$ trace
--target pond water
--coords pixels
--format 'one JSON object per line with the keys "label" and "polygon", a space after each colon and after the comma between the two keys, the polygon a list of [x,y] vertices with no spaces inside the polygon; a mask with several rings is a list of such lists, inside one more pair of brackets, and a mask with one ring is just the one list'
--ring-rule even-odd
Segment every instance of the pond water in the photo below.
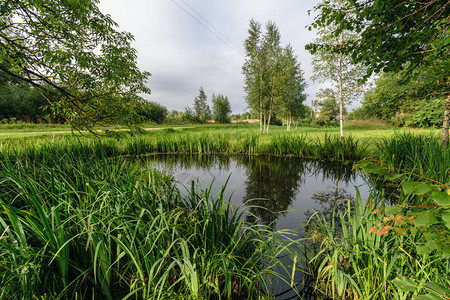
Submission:
{"label": "pond water", "polygon": [[[302,222],[307,221],[314,211],[321,211],[330,216],[334,205],[345,209],[348,199],[354,199],[357,187],[363,199],[367,199],[370,191],[365,175],[357,171],[352,171],[352,165],[348,164],[306,160],[292,157],[255,156],[173,155],[156,155],[147,157],[145,163],[156,167],[173,176],[176,184],[182,193],[186,195],[193,181],[197,181],[200,188],[212,185],[212,190],[217,192],[226,185],[225,198],[230,200],[234,207],[242,207],[248,205],[248,210],[252,213],[245,216],[250,221],[257,221],[271,226],[275,229],[293,229],[298,230],[298,237],[302,236]],[[290,287],[280,283],[273,283],[273,295],[281,294],[277,299],[289,299],[296,295],[292,292],[282,293]],[[301,280],[302,274],[297,272],[295,280]]]}

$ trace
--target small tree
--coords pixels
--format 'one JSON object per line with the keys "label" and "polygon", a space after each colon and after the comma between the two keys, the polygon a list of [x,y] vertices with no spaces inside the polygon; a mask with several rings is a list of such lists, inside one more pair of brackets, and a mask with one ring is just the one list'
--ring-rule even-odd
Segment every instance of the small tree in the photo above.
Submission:
{"label": "small tree", "polygon": [[203,89],[203,87],[200,87],[199,91],[199,95],[194,99],[194,105],[193,110],[194,108],[195,115],[199,121],[203,123],[207,121],[211,118],[211,111],[209,106],[207,103],[207,97]]}
{"label": "small tree", "polygon": [[[250,109],[259,115],[260,123],[260,133],[269,133],[269,125],[274,112],[279,110],[283,103],[295,99],[300,100],[297,80],[299,80],[301,86],[300,91],[304,90],[304,83],[300,69],[290,45],[284,48],[280,44],[280,35],[278,27],[272,22],[266,22],[266,32],[264,35],[261,30],[261,24],[254,20],[250,21],[249,37],[245,40],[246,60],[243,66],[242,70],[245,80],[246,100]],[[283,108],[288,109],[287,104]],[[286,116],[289,112],[285,112]]]}
{"label": "small tree", "polygon": [[230,116],[231,112],[232,112],[230,103],[227,97],[221,94],[216,95],[214,94],[212,95],[213,111],[213,116],[214,120],[218,123],[229,123],[230,121]]}
{"label": "small tree", "polygon": [[319,112],[315,122],[322,125],[327,124],[334,122],[338,119],[340,113],[339,100],[338,102],[339,97],[337,93],[332,89],[329,88],[325,89],[321,89],[317,94],[317,98],[315,105],[319,107]]}
{"label": "small tree", "polygon": [[294,119],[299,118],[304,112],[304,107],[303,103],[306,99],[307,96],[304,91],[307,85],[303,76],[303,72],[301,69],[296,57],[293,52],[292,46],[288,44],[284,50],[283,48],[283,66],[285,74],[284,81],[283,90],[279,98],[276,109],[276,116],[283,118],[285,124],[288,132],[290,131],[291,125]]}

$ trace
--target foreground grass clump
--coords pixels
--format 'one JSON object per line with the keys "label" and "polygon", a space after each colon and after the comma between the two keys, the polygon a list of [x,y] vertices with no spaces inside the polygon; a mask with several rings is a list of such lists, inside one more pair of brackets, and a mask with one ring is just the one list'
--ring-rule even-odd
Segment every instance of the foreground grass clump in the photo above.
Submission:
{"label": "foreground grass clump", "polygon": [[[432,244],[433,240],[427,240],[426,232],[413,234],[404,232],[387,224],[388,208],[384,209],[383,196],[374,192],[366,205],[358,194],[356,205],[352,208],[350,203],[345,211],[335,212],[329,221],[324,215],[318,214],[312,216],[307,227],[313,241],[309,248],[309,272],[314,279],[312,286],[319,295],[336,299],[447,299],[450,295],[450,255],[437,248],[431,251],[424,251],[419,248],[426,244]],[[406,218],[396,217],[391,222],[394,227],[401,221],[407,223]],[[338,225],[334,223],[335,216],[339,219]],[[388,231],[394,229],[396,233]]]}
{"label": "foreground grass clump", "polygon": [[287,248],[280,242],[282,238],[265,226],[245,224],[241,213],[233,209],[223,198],[223,191],[214,196],[209,189],[202,191],[193,188],[188,199],[182,199],[178,190],[172,187],[170,179],[153,170],[145,170],[139,165],[120,158],[108,157],[106,151],[117,151],[116,147],[104,148],[99,144],[83,144],[76,148],[48,148],[49,152],[40,152],[36,149],[22,149],[24,156],[17,156],[13,150],[1,152],[0,161],[0,299],[61,298],[90,298],[104,297],[108,299],[135,298],[151,299],[258,298],[268,293],[264,278],[278,262],[277,256]]}
{"label": "foreground grass clump", "polygon": [[[395,195],[386,194],[383,188],[378,192],[372,191],[371,197],[365,204],[358,194],[356,205],[349,205],[345,211],[333,211],[332,217],[328,219],[324,214],[316,214],[309,221],[308,231],[312,241],[307,259],[310,273],[314,279],[313,287],[319,294],[336,299],[450,299],[450,219],[450,198],[449,175],[450,149],[445,149],[437,139],[425,136],[415,136],[407,134],[383,140],[378,146],[374,155],[379,160],[366,160],[355,166],[374,176],[375,182],[388,186],[395,186]],[[389,201],[397,205],[385,205]]]}

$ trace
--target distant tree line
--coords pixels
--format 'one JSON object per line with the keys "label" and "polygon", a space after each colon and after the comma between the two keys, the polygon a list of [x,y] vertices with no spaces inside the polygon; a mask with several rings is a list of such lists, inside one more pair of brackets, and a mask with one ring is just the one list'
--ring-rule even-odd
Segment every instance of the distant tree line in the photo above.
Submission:
{"label": "distant tree line", "polygon": [[[46,122],[65,121],[61,118],[56,116],[52,118],[49,112],[46,108],[49,104],[45,98],[35,89],[26,82],[3,72],[0,72],[0,121],[3,123],[9,123],[18,121],[33,122]],[[8,68],[8,63],[4,61],[1,63],[4,68]]]}
{"label": "distant tree line", "polygon": [[184,114],[182,116],[183,121],[190,123],[205,123],[213,119],[216,123],[230,123],[231,107],[228,97],[221,94],[213,94],[212,97],[212,105],[213,103],[212,112],[210,107],[207,102],[207,97],[202,86],[199,90],[199,95],[194,98],[193,108],[189,106],[185,108]]}
{"label": "distant tree line", "polygon": [[[0,122],[7,123],[13,123],[19,121],[33,123],[64,123],[67,121],[57,113],[54,109],[50,109],[50,102],[39,91],[26,82],[17,78],[11,76],[3,72],[0,72]],[[167,108],[155,102],[141,101],[132,109],[127,112],[130,119],[134,119],[137,122],[153,122],[159,124],[163,123],[168,114]],[[52,103],[55,96],[49,98]]]}

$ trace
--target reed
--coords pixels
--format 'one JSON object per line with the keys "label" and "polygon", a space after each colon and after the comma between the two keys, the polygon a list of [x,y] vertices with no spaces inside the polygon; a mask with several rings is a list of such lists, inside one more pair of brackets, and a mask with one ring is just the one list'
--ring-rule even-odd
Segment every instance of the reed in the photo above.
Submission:
{"label": "reed", "polygon": [[375,156],[387,164],[440,182],[450,184],[450,148],[444,148],[441,141],[437,138],[432,136],[415,135],[411,134],[399,134],[389,138],[384,138],[381,142],[377,143],[377,149]]}
{"label": "reed", "polygon": [[[157,299],[177,298],[190,299],[219,298],[259,298],[269,294],[265,274],[272,274],[281,253],[289,251],[281,233],[262,225],[244,223],[243,212],[236,210],[223,198],[224,190],[214,195],[209,187],[202,191],[194,186],[186,199],[182,198],[179,191],[172,186],[171,180],[154,170],[143,170],[141,166],[123,158],[106,156],[108,151],[117,151],[116,147],[103,149],[101,144],[84,142],[69,152],[63,143],[53,148],[37,147],[23,150],[24,157],[5,150],[0,157],[0,264],[0,299],[61,298],[84,298],[105,297],[109,299],[132,298]],[[196,142],[205,151],[214,145],[200,137]],[[40,153],[43,148],[50,152]]]}
{"label": "reed", "polygon": [[361,141],[357,139],[352,136],[346,137],[341,137],[338,135],[331,135],[325,134],[322,142],[319,138],[315,142],[314,152],[313,156],[323,159],[329,160],[344,161],[354,161],[362,159],[367,156],[368,152],[367,150],[368,146],[367,142]]}

